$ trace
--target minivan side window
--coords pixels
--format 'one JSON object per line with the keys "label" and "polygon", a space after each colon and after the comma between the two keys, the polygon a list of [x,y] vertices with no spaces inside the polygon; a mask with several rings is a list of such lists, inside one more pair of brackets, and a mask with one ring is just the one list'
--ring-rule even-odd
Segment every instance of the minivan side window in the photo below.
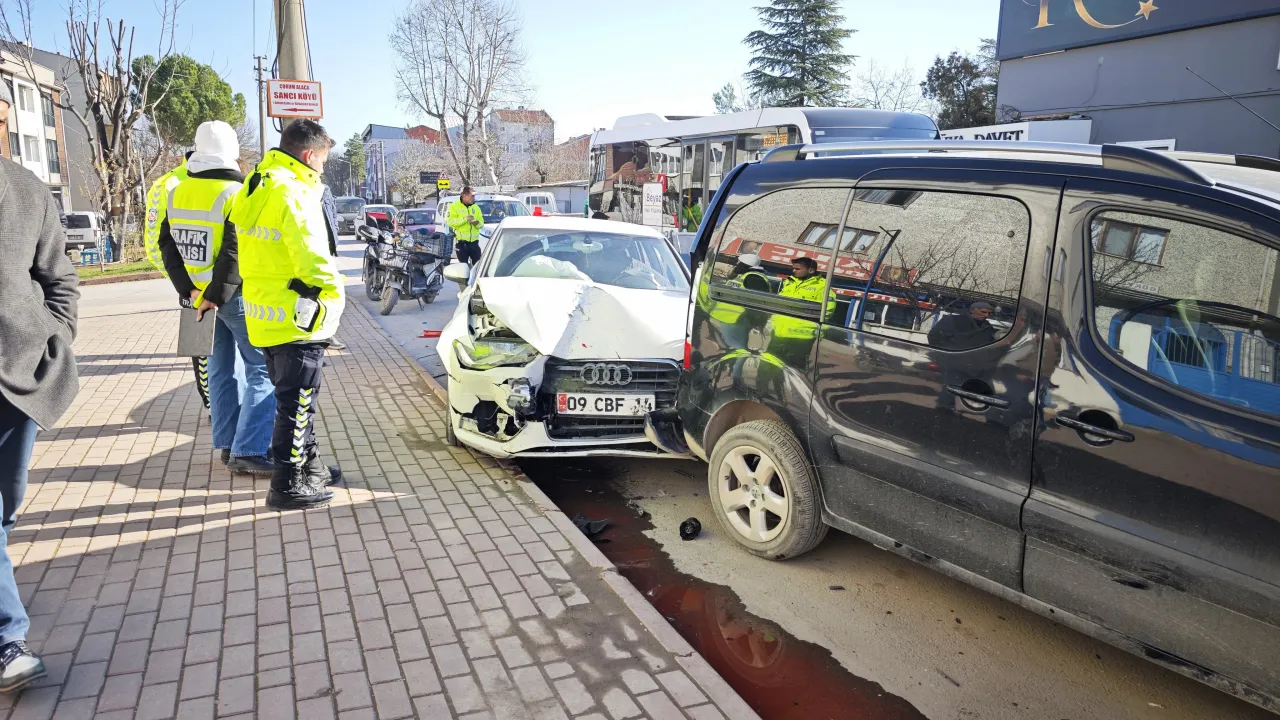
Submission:
{"label": "minivan side window", "polygon": [[[849,188],[791,188],[770,193],[740,208],[727,222],[716,252],[710,278],[712,285],[726,286],[816,303],[819,291],[806,295],[783,291],[785,282],[792,274],[794,259],[809,258],[815,265],[818,278],[810,282],[825,282],[836,231],[850,193]],[[821,241],[829,233],[832,242]]]}
{"label": "minivan side window", "polygon": [[1090,224],[1093,318],[1098,337],[1129,364],[1147,375],[1212,400],[1280,417],[1280,292],[1277,250],[1239,235],[1188,222],[1109,209],[1094,216]]}
{"label": "minivan side window", "polygon": [[[889,336],[943,350],[960,351],[978,348],[998,341],[1010,333],[1017,311],[1030,233],[1030,213],[1017,199],[990,195],[883,188],[861,189],[855,191],[832,280],[842,303],[835,323],[854,329],[862,312],[862,331]],[[875,282],[866,287],[878,262],[879,268]]]}

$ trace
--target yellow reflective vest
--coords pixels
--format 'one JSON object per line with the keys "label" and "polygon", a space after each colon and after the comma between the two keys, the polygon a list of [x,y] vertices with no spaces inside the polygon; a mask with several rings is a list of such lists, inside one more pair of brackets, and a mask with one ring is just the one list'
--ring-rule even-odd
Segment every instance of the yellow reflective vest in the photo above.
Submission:
{"label": "yellow reflective vest", "polygon": [[237,228],[240,272],[248,333],[253,346],[272,347],[289,343],[329,340],[335,335],[345,303],[344,279],[332,254],[322,202],[323,186],[317,172],[283,150],[270,150],[235,198],[231,218]]}
{"label": "yellow reflective vest", "polygon": [[148,259],[159,270],[167,275],[159,245],[160,230],[166,215],[169,192],[189,176],[185,160],[182,164],[160,177],[150,186],[146,199],[146,215],[144,243]]}
{"label": "yellow reflective vest", "polygon": [[213,279],[215,263],[221,251],[225,226],[234,197],[241,188],[241,183],[234,180],[193,177],[189,176],[170,190],[166,205],[166,218],[169,235],[182,258],[186,273],[197,289],[204,291]]}
{"label": "yellow reflective vest", "polygon": [[[459,198],[450,204],[448,210],[447,225],[453,230],[456,242],[478,242],[480,235],[480,231],[484,224],[483,214],[476,203],[466,207]],[[473,227],[470,222],[473,217],[479,224]]]}
{"label": "yellow reflective vest", "polygon": [[[816,275],[800,280],[790,276],[785,280],[778,296],[798,299],[820,304],[825,296],[827,300],[822,322],[829,321],[834,314],[837,307],[835,293],[827,290],[826,278]],[[815,321],[792,317],[782,314],[775,314],[771,319],[773,336],[781,338],[801,338],[810,339],[816,337],[818,325]]]}

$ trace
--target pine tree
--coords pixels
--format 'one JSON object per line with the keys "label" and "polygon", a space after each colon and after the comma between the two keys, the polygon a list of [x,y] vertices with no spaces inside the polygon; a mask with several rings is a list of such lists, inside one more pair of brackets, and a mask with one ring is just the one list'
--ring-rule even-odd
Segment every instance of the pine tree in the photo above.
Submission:
{"label": "pine tree", "polygon": [[857,31],[841,27],[844,18],[838,11],[838,0],[772,0],[769,6],[756,8],[766,29],[754,31],[744,41],[753,51],[752,68],[745,76],[754,96],[768,99],[770,105],[792,107],[839,106],[846,100],[847,69],[857,57],[843,53],[843,42]]}

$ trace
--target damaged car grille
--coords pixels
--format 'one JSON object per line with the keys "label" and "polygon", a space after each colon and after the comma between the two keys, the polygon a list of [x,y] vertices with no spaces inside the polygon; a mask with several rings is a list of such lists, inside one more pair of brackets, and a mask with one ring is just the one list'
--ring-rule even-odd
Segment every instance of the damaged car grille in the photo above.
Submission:
{"label": "damaged car grille", "polygon": [[602,417],[559,415],[554,412],[556,393],[613,393],[654,394],[655,409],[673,408],[675,404],[680,367],[673,361],[566,362],[553,359],[547,363],[540,395],[546,414],[547,433],[554,439],[644,437],[645,417]]}

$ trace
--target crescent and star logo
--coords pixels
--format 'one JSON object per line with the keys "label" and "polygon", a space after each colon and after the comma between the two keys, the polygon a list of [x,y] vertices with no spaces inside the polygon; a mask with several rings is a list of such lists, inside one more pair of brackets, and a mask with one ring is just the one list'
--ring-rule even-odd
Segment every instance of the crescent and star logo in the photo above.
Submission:
{"label": "crescent and star logo", "polygon": [[[1086,0],[1072,0],[1077,14],[1081,20],[1092,27],[1105,30],[1121,28],[1141,20],[1150,20],[1151,15],[1159,9],[1155,0],[1138,0],[1139,7],[1134,17],[1126,22],[1115,24],[1110,24],[1099,21],[1091,13],[1086,4]],[[1039,17],[1038,24],[1032,29],[1039,29],[1053,26],[1054,23],[1050,22],[1049,11],[1055,0],[1039,0]],[[1035,5],[1031,0],[1022,0],[1026,5]]]}

